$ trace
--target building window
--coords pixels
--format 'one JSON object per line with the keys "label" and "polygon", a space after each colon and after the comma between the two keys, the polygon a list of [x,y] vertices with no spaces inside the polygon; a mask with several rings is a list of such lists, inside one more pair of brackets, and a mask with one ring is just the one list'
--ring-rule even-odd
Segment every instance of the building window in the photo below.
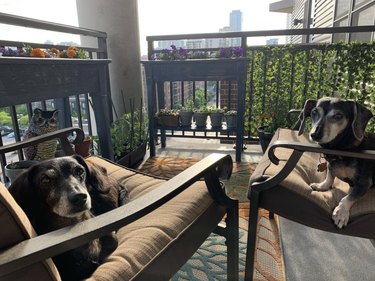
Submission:
{"label": "building window", "polygon": [[367,2],[371,2],[371,0],[354,0],[354,9],[358,8],[364,4],[369,3]]}
{"label": "building window", "polygon": [[350,0],[337,0],[336,3],[336,9],[335,18],[338,18],[348,14],[349,10],[349,8]]}
{"label": "building window", "polygon": [[[352,18],[352,25],[354,26],[369,25],[374,25],[375,23],[375,4],[360,10],[353,13]],[[350,39],[350,41],[356,41],[367,42],[371,41],[372,37],[372,33],[371,32],[367,32],[363,33],[364,32],[360,33],[355,33],[351,34]]]}
{"label": "building window", "polygon": [[[345,42],[346,40],[346,33],[335,33],[337,34],[333,34],[333,42],[336,43],[340,42],[341,41]],[[348,17],[346,17],[342,19],[338,21],[337,20],[334,24],[334,27],[337,27],[348,26]]]}

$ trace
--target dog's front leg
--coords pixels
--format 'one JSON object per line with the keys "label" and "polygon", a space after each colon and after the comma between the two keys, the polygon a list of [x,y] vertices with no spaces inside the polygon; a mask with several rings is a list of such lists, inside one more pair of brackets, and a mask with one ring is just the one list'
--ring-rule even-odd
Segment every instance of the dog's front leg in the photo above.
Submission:
{"label": "dog's front leg", "polygon": [[356,200],[349,194],[342,198],[338,205],[334,210],[332,214],[332,218],[337,227],[341,229],[342,227],[346,226],[349,220],[350,212],[350,210],[352,206],[355,202]]}
{"label": "dog's front leg", "polygon": [[340,201],[338,205],[334,210],[332,214],[332,218],[337,227],[341,229],[342,227],[346,226],[349,220],[350,210],[354,203],[359,199],[365,195],[369,188],[373,185],[372,178],[364,175],[359,181],[355,182],[353,186],[350,186],[350,191],[349,189],[348,195],[344,196]]}
{"label": "dog's front leg", "polygon": [[326,178],[323,182],[319,183],[311,183],[310,186],[313,190],[320,191],[325,191],[329,190],[332,185],[334,181],[335,176],[334,176],[330,167],[328,163],[328,166],[327,171]]}

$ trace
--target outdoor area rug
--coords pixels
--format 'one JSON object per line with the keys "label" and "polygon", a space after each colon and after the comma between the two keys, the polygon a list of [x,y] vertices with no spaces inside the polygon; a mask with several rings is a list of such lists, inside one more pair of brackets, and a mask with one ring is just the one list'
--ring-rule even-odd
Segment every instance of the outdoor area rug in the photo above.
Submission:
{"label": "outdoor area rug", "polygon": [[[284,264],[280,245],[278,221],[277,215],[274,220],[269,220],[267,211],[261,209],[257,235],[257,247],[255,267],[256,268],[253,280],[260,281],[285,281]],[[174,281],[197,280],[201,281],[208,280],[226,280],[226,252],[225,239],[219,235],[211,234],[208,238],[193,256],[175,275],[171,280]],[[246,195],[249,178],[256,166],[256,163],[250,163],[243,162],[239,163],[234,163],[233,172],[230,180],[224,181],[227,194],[231,197],[239,200],[240,204],[239,216],[240,215],[239,229],[240,245],[239,249],[240,253],[239,261],[240,280],[243,280],[244,276],[246,249],[249,204]],[[146,173],[169,178],[174,176],[199,161],[199,159],[185,158],[159,157],[154,157],[146,160],[138,169]]]}

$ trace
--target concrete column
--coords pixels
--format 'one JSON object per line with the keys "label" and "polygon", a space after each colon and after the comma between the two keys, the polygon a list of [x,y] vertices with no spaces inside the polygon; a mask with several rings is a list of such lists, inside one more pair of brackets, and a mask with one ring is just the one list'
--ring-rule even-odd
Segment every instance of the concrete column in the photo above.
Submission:
{"label": "concrete column", "polygon": [[[108,1],[98,0],[76,0],[79,26],[85,28],[93,29],[106,32],[108,35],[107,41],[108,53],[108,58],[112,60],[109,66],[111,93],[112,99],[118,114],[124,113],[123,100],[121,94],[122,89],[127,112],[130,110],[130,98],[134,98],[136,108],[140,107],[140,103],[142,95],[142,84],[140,62],[140,47],[138,17],[138,9],[136,0],[112,0]],[[92,38],[81,37],[82,45],[86,45],[92,43]]]}

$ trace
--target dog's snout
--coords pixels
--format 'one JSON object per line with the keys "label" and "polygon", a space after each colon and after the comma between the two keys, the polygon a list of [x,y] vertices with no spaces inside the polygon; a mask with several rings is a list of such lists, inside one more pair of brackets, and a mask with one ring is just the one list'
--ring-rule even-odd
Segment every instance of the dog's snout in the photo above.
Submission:
{"label": "dog's snout", "polygon": [[71,203],[76,206],[79,207],[81,207],[85,205],[87,200],[87,194],[83,193],[79,193],[72,195],[70,198]]}
{"label": "dog's snout", "polygon": [[317,126],[314,131],[310,133],[311,139],[314,141],[318,141],[322,139],[323,135],[323,126]]}

